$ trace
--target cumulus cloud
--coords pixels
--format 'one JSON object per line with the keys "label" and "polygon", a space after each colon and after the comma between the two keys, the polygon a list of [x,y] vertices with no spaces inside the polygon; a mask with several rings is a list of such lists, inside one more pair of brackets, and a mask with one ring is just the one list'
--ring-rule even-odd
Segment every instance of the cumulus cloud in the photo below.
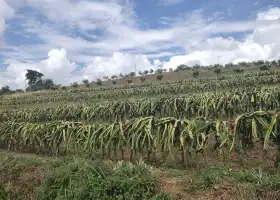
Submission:
{"label": "cumulus cloud", "polygon": [[86,67],[83,69],[82,74],[87,77],[91,80],[95,80],[97,78],[101,78],[104,76],[108,76],[117,75],[117,77],[120,73],[127,74],[131,72],[137,71],[143,71],[149,69],[155,69],[158,63],[156,63],[152,64],[145,55],[134,55],[117,52],[116,52],[110,57],[95,57],[91,63]]}
{"label": "cumulus cloud", "polygon": [[[271,24],[264,27],[259,27],[255,28],[252,32],[246,35],[242,40],[238,40],[233,38],[214,37],[205,39],[193,45],[190,52],[186,55],[174,56],[170,58],[169,62],[164,64],[164,68],[174,68],[181,64],[186,64],[191,66],[197,64],[205,65],[209,65],[216,64],[218,61],[223,64],[231,62],[236,63],[243,61],[253,61],[262,59],[265,60],[275,60],[280,59],[280,39],[278,35],[280,31],[280,23],[278,24]],[[268,20],[280,20],[280,8],[272,8],[267,11],[258,13],[256,21],[260,22]]]}
{"label": "cumulus cloud", "polygon": [[49,78],[53,79],[56,84],[69,84],[74,81],[80,81],[81,77],[74,73],[77,67],[75,63],[68,60],[67,53],[65,49],[52,49],[48,54],[48,58],[38,63],[11,63],[3,73],[2,78],[0,74],[1,83],[0,81],[0,86],[6,85],[10,85],[10,87],[14,89],[18,88],[23,89],[26,85],[25,76],[27,68],[28,69],[36,70],[44,74],[44,78]]}
{"label": "cumulus cloud", "polygon": [[14,63],[9,65],[2,78],[0,74],[1,83],[0,81],[0,86],[9,85],[14,89],[18,88],[23,89],[25,86],[25,75],[27,69],[31,69],[39,71],[44,74],[44,78],[49,78],[53,79],[56,84],[68,85],[73,82],[80,82],[84,79],[89,79],[87,80],[93,81],[104,76],[108,76],[117,75],[117,77],[120,73],[127,74],[135,71],[143,71],[149,69],[154,69],[162,63],[158,60],[156,60],[153,65],[145,55],[134,55],[117,52],[113,53],[112,57],[92,57],[92,61],[86,66],[82,70],[78,70],[78,67],[75,62],[70,61],[67,56],[67,51],[64,49],[52,49],[48,54],[48,58],[38,63],[31,64],[27,63]]}
{"label": "cumulus cloud", "polygon": [[[6,0],[0,0],[0,38],[2,34],[3,36],[3,34],[5,30],[6,20],[5,22],[6,18],[12,17],[14,13],[14,10],[4,1]],[[1,39],[0,41],[1,43]]]}
{"label": "cumulus cloud", "polygon": [[52,49],[48,54],[48,59],[41,61],[37,66],[40,71],[48,78],[52,78],[53,79],[55,83],[62,84],[69,84],[73,79],[73,74],[77,67],[77,65],[73,62],[69,61],[67,57],[67,53],[65,49]]}
{"label": "cumulus cloud", "polygon": [[[33,12],[25,13],[29,17],[21,16],[22,23],[16,25],[22,36],[27,38],[24,45],[12,46],[7,46],[1,49],[0,55],[3,59],[3,63],[8,65],[7,69],[0,73],[1,85],[9,84],[14,88],[23,88],[25,69],[37,69],[44,73],[46,78],[52,78],[56,83],[67,84],[87,78],[91,81],[106,76],[125,74],[135,70],[142,71],[147,69],[160,67],[167,68],[175,68],[181,64],[193,65],[197,64],[204,65],[214,64],[218,62],[222,63],[259,60],[260,59],[280,59],[280,39],[278,35],[280,31],[280,8],[273,8],[257,13],[256,19],[236,21],[223,21],[214,17],[205,16],[199,11],[195,11],[188,14],[177,15],[173,18],[169,16],[160,18],[165,21],[156,29],[149,26],[143,26],[140,18],[138,19],[131,5],[125,0],[93,1],[86,0],[80,1],[56,0],[26,0],[26,6],[36,11],[39,16],[38,20],[34,20]],[[13,10],[6,4],[4,0],[0,0],[0,36],[3,33],[7,18],[13,16]],[[242,38],[236,37],[236,33],[243,34]],[[68,12],[62,12],[62,8],[68,10]],[[29,43],[29,37],[35,40]],[[226,37],[222,35],[230,35],[233,37]],[[40,21],[40,17],[45,20]]]}

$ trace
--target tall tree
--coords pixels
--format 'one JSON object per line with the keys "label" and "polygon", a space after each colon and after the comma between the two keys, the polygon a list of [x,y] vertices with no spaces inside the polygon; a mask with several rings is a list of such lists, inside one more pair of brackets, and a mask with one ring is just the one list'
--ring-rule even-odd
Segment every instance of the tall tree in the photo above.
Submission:
{"label": "tall tree", "polygon": [[89,80],[87,79],[85,79],[81,82],[84,82],[82,83],[86,85],[89,84]]}
{"label": "tall tree", "polygon": [[28,79],[28,85],[31,86],[36,85],[37,82],[41,80],[44,75],[41,73],[37,71],[33,70],[31,70],[27,69],[27,72],[25,76],[26,78],[27,81]]}
{"label": "tall tree", "polygon": [[218,79],[219,74],[221,73],[221,69],[219,68],[215,68],[214,73],[216,73]]}
{"label": "tall tree", "polygon": [[10,88],[8,87],[10,86],[6,86],[2,87],[2,89],[0,90],[0,94],[6,94],[11,92]]}
{"label": "tall tree", "polygon": [[53,80],[51,79],[47,79],[45,80],[44,81],[44,87],[45,89],[49,89],[53,88],[54,84]]}
{"label": "tall tree", "polygon": [[198,70],[195,70],[195,72],[194,70],[192,74],[194,78],[198,77],[200,73]]}

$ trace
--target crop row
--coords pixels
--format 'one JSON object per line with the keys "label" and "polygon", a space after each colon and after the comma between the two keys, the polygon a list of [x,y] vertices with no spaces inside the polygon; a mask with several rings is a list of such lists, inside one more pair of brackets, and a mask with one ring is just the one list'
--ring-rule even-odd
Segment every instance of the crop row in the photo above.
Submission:
{"label": "crop row", "polygon": [[119,101],[115,101],[99,104],[91,105],[83,104],[76,106],[60,106],[53,108],[43,108],[39,107],[33,108],[9,109],[0,111],[0,121],[5,121],[14,120],[20,122],[42,122],[58,120],[77,121],[89,122],[122,120],[140,117],[155,116],[160,118],[165,117],[173,117],[187,119],[192,119],[199,116],[209,118],[207,119],[231,118],[244,113],[260,110],[270,110],[278,108],[280,105],[280,89],[277,87],[269,87],[267,88],[256,89],[249,91],[244,91],[244,89],[238,89],[232,92],[215,92],[194,94],[187,96],[146,99]]}
{"label": "crop row", "polygon": [[8,96],[3,97],[0,101],[0,105],[4,106],[7,105],[28,104],[39,103],[55,102],[76,101],[88,101],[96,99],[105,99],[125,97],[134,97],[138,96],[142,97],[147,96],[170,95],[185,94],[190,94],[196,92],[205,92],[219,90],[231,90],[236,88],[253,87],[257,87],[265,85],[269,85],[278,84],[280,81],[280,73],[276,73],[265,76],[251,76],[247,77],[245,76],[237,78],[233,78],[222,80],[196,81],[180,82],[173,84],[152,85],[145,87],[137,87],[125,89],[103,90],[98,91],[84,90],[77,92],[60,91],[55,93],[51,93],[43,92],[39,94],[34,95],[30,95]]}
{"label": "crop row", "polygon": [[[156,152],[167,153],[172,153],[173,150],[181,151],[183,161],[188,162],[189,156],[203,151],[206,145],[213,145],[213,149],[226,149],[230,151],[239,151],[242,149],[249,149],[261,141],[264,151],[268,150],[269,145],[280,145],[279,121],[279,113],[275,112],[265,112],[260,111],[238,116],[234,121],[207,120],[203,118],[197,118],[192,120],[180,119],[169,117],[165,118],[143,117],[123,122],[118,120],[112,123],[98,124],[87,124],[79,122],[57,121],[42,124],[18,122],[11,121],[0,123],[0,146],[2,149],[39,152],[47,152],[59,155],[63,153],[69,154],[73,154],[85,153],[93,156],[99,152],[103,158],[106,155],[115,159],[124,159],[124,151],[129,150],[131,159],[137,154],[142,156],[146,155],[154,157]],[[215,138],[211,140],[208,138]]]}

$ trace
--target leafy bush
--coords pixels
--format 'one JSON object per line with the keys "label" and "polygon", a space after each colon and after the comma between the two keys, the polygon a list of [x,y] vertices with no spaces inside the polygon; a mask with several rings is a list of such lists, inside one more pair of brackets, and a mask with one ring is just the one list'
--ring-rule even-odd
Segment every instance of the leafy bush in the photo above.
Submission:
{"label": "leafy bush", "polygon": [[76,82],[72,83],[71,86],[75,88],[78,87],[78,83]]}
{"label": "leafy bush", "polygon": [[66,162],[61,164],[46,176],[42,186],[38,192],[38,199],[45,200],[53,199],[54,200],[87,200],[96,199],[100,200],[117,199],[139,200],[146,199],[168,199],[168,195],[164,193],[159,193],[159,186],[149,167],[142,163],[135,165],[128,163],[120,162],[114,168],[100,161],[89,161],[81,159],[78,159],[73,162]]}
{"label": "leafy bush", "polygon": [[147,79],[146,78],[145,76],[141,76],[140,78],[141,82],[143,82]]}
{"label": "leafy bush", "polygon": [[261,71],[265,71],[270,69],[270,67],[266,65],[262,65],[259,67]]}
{"label": "leafy bush", "polygon": [[100,86],[101,84],[102,86],[102,82],[101,79],[97,79],[96,84]]}
{"label": "leafy bush", "polygon": [[162,80],[164,76],[163,74],[159,74],[156,76],[157,80]]}

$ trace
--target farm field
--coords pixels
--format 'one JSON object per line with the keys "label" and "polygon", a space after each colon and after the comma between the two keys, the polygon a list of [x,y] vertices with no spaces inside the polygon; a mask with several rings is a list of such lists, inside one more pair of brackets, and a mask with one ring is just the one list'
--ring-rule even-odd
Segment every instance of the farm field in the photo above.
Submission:
{"label": "farm field", "polygon": [[[218,199],[256,199],[280,199],[280,179],[279,175],[280,153],[280,70],[255,72],[232,75],[163,82],[156,82],[128,85],[107,86],[83,88],[75,88],[45,92],[29,92],[19,95],[5,95],[0,97],[0,165],[0,199],[47,199],[181,199]],[[87,186],[90,181],[97,181],[107,189],[102,190],[96,185]],[[30,177],[34,181],[26,185]],[[130,174],[123,179],[124,174]],[[132,183],[129,177],[133,177]],[[142,187],[149,183],[148,187]],[[56,186],[50,189],[52,184]]]}

